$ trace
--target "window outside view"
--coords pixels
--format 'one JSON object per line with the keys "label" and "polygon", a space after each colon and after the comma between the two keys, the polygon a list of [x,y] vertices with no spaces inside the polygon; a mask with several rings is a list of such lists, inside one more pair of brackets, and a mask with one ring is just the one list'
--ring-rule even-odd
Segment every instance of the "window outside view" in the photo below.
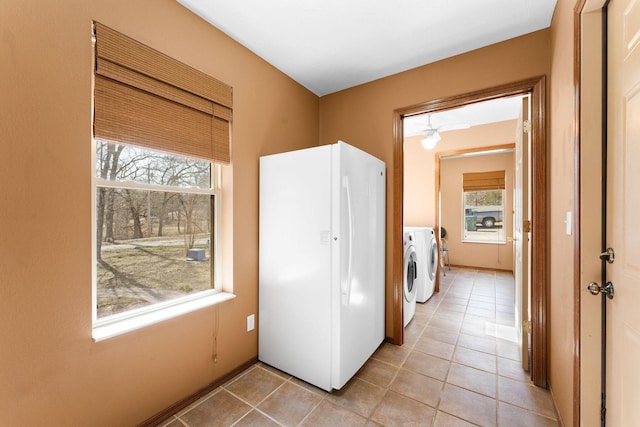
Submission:
{"label": "window outside view", "polygon": [[96,200],[95,233],[96,249],[95,286],[97,319],[162,302],[173,300],[213,288],[213,263],[214,192],[212,188],[212,166],[210,162],[114,143],[96,141],[95,188]]}
{"label": "window outside view", "polygon": [[502,243],[506,243],[506,234],[503,226],[504,212],[504,190],[489,190],[485,191],[469,191],[463,192],[464,204],[463,237],[463,241],[470,242],[479,242]]}

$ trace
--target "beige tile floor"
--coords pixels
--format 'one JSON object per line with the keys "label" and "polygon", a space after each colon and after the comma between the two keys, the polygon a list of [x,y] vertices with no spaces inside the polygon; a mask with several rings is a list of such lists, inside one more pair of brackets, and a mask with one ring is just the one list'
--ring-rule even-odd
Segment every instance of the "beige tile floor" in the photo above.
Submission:
{"label": "beige tile floor", "polygon": [[414,318],[405,330],[405,345],[383,344],[349,383],[342,390],[327,393],[262,363],[257,363],[165,423],[165,427],[232,426],[381,426],[558,426],[550,392],[533,386],[520,366],[520,348],[514,341],[513,277],[508,273],[454,268],[441,278],[441,291],[424,304],[418,304]]}

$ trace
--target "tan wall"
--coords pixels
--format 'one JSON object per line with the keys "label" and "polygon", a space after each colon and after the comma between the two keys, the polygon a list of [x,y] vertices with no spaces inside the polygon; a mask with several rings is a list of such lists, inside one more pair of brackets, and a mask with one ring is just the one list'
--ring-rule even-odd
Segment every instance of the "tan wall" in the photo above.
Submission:
{"label": "tan wall", "polygon": [[[403,206],[404,224],[411,226],[433,226],[436,222],[436,197],[435,193],[436,167],[436,154],[446,152],[514,143],[517,121],[512,120],[472,127],[468,129],[440,133],[442,138],[434,150],[425,150],[421,144],[421,136],[415,136],[404,139],[404,199]],[[452,263],[457,265],[472,266],[505,270],[512,270],[513,256],[512,244],[491,245],[492,250],[487,250],[488,246],[484,244],[462,243],[460,235],[461,225],[461,214],[451,214],[458,211],[456,207],[461,204],[461,177],[443,178],[446,165],[457,161],[447,160],[440,163],[442,202],[441,206],[442,216],[441,225],[447,229],[449,234],[448,241]],[[511,155],[511,164],[486,168],[482,165],[483,170],[513,169],[513,158]],[[507,208],[504,212],[512,212],[512,192],[508,191]],[[509,215],[506,231],[508,236],[512,234],[510,230],[512,219]],[[493,156],[482,156],[483,161],[496,158]],[[513,180],[508,178],[511,186]]]}
{"label": "tan wall", "polygon": [[468,129],[445,132],[441,132],[442,139],[433,150],[425,150],[421,144],[422,136],[414,136],[406,138],[404,142],[404,197],[403,208],[404,224],[410,226],[433,226],[436,222],[435,204],[436,200],[435,190],[436,174],[436,153],[514,143],[516,126],[516,120],[512,120],[472,127]]}
{"label": "tan wall", "polygon": [[[463,210],[462,191],[462,174],[469,172],[485,172],[499,170],[505,170],[505,184],[506,184],[503,226],[507,236],[513,236],[513,196],[514,174],[514,152],[507,153],[460,158],[444,159],[440,161],[441,193],[441,216],[440,223],[447,231],[447,241],[451,265],[459,265],[513,271],[513,243],[498,244],[462,242],[462,214]],[[515,133],[515,122],[513,129]]]}
{"label": "tan wall", "polygon": [[393,310],[392,255],[393,237],[392,233],[394,185],[393,152],[393,114],[394,110],[450,96],[467,93],[549,73],[549,30],[542,30],[534,33],[451,58],[326,96],[320,99],[320,144],[329,144],[341,139],[366,150],[386,162],[388,172],[387,187],[386,309],[386,334],[393,337]]}
{"label": "tan wall", "polygon": [[549,204],[547,225],[549,234],[549,267],[550,277],[549,310],[550,335],[549,346],[549,379],[554,398],[564,425],[569,426],[574,424],[573,403],[573,357],[576,350],[574,343],[574,300],[573,296],[574,270],[574,236],[565,234],[565,223],[566,213],[574,211],[574,199],[575,113],[573,60],[573,17],[576,0],[559,0],[554,14],[551,31],[552,61],[550,88],[549,130],[550,140],[548,156],[549,186]]}
{"label": "tan wall", "polygon": [[[0,4],[0,145],[2,196],[0,207],[0,410],[3,425],[127,426],[135,425],[257,356],[257,331],[246,333],[246,316],[257,311],[258,227],[258,156],[318,144],[318,98],[172,0],[68,0],[55,2],[6,0]],[[95,344],[91,337],[91,136],[92,18],[234,86],[233,167],[224,185],[235,193],[225,199],[227,214],[224,225],[227,239],[225,286],[238,296],[233,301]],[[217,342],[217,363],[212,362],[214,325],[218,321],[220,330]]]}

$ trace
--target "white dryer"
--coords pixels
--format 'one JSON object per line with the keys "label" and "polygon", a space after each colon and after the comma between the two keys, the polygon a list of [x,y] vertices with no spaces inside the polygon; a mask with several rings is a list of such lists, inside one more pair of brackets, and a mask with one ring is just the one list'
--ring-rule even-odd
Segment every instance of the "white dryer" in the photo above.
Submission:
{"label": "white dryer", "polygon": [[405,227],[405,232],[413,232],[415,237],[415,244],[417,259],[417,272],[419,279],[417,282],[417,293],[416,298],[417,302],[424,303],[432,296],[435,288],[435,281],[437,272],[438,258],[438,248],[434,229],[430,227]]}
{"label": "white dryer", "polygon": [[417,264],[417,257],[415,245],[415,236],[413,232],[405,231],[404,234],[404,287],[404,308],[403,325],[407,326],[414,316],[416,307],[417,283],[418,279]]}

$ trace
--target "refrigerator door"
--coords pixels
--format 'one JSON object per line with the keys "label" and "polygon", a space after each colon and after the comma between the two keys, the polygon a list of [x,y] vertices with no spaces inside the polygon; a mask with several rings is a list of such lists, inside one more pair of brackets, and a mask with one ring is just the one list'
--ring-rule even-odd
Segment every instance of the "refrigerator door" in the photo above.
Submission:
{"label": "refrigerator door", "polygon": [[260,162],[259,301],[259,360],[326,390],[331,389],[331,224],[331,145],[262,157]]}
{"label": "refrigerator door", "polygon": [[339,389],[358,371],[383,341],[385,334],[384,280],[385,272],[385,186],[386,178],[385,163],[372,156],[343,142],[333,145],[333,214],[334,234],[332,260],[334,266],[332,283],[333,297],[332,337],[333,343],[332,388]]}

